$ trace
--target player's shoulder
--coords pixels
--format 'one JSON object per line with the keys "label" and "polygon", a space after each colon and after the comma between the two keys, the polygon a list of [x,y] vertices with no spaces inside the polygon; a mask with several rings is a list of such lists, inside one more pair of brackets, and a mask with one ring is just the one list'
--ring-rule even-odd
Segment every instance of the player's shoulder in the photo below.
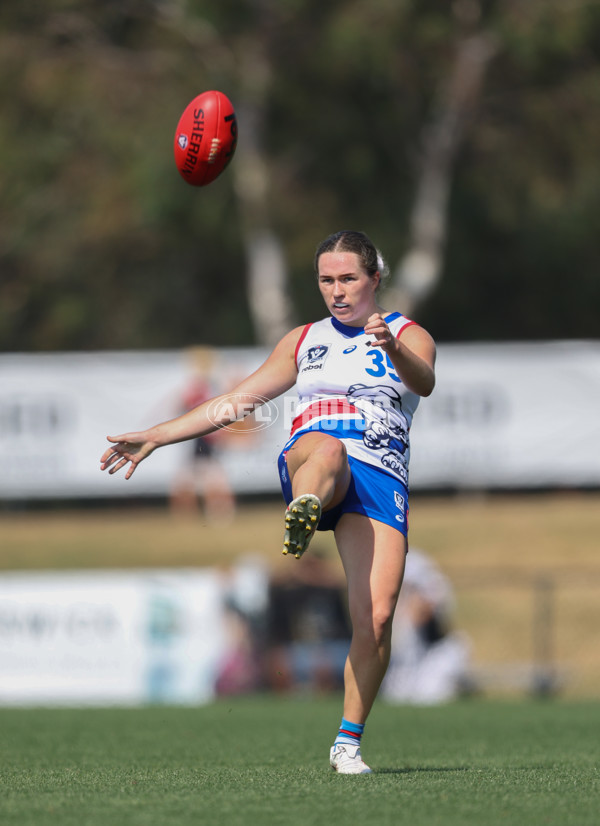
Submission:
{"label": "player's shoulder", "polygon": [[285,334],[283,336],[279,341],[278,346],[289,346],[290,344],[295,345],[300,338],[303,334],[307,325],[302,324],[293,328]]}
{"label": "player's shoulder", "polygon": [[295,328],[291,333],[291,337],[299,344],[309,335],[319,334],[333,329],[331,323],[331,317],[327,317],[316,321],[312,321]]}
{"label": "player's shoulder", "polygon": [[411,338],[429,342],[435,346],[435,342],[432,336],[425,327],[424,327],[419,323],[415,321],[411,321],[401,326],[396,337],[406,339]]}
{"label": "player's shoulder", "polygon": [[417,322],[412,322],[411,324],[407,324],[396,333],[396,338],[417,355],[424,359],[433,369],[437,358],[437,349],[435,341],[429,332]]}
{"label": "player's shoulder", "polygon": [[309,330],[312,325],[309,323],[297,326],[284,335],[279,341],[274,350],[272,355],[277,356],[286,355],[295,360],[298,351]]}
{"label": "player's shoulder", "polygon": [[395,330],[398,338],[409,333],[413,336],[428,338],[434,341],[431,335],[421,323],[405,315],[398,311],[390,313],[387,317],[389,318],[388,325],[390,329]]}

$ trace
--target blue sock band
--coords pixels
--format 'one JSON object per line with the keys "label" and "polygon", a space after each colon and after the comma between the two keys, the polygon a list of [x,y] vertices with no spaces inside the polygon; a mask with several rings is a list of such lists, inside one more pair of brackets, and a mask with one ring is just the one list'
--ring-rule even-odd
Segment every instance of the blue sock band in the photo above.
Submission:
{"label": "blue sock band", "polygon": [[359,745],[365,726],[362,724],[353,723],[342,717],[342,720],[338,734],[334,743],[345,743],[353,745]]}

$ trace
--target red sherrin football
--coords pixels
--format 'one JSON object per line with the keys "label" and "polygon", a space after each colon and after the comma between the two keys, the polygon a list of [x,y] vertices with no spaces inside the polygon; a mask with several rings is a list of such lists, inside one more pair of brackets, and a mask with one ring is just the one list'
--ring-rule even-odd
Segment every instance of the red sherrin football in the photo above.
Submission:
{"label": "red sherrin football", "polygon": [[207,91],[194,98],[185,109],[180,119],[175,133],[174,152],[177,169],[185,181],[194,186],[204,186],[212,182],[221,174],[232,158],[235,151],[237,140],[237,124],[235,112],[229,99],[220,91]]}

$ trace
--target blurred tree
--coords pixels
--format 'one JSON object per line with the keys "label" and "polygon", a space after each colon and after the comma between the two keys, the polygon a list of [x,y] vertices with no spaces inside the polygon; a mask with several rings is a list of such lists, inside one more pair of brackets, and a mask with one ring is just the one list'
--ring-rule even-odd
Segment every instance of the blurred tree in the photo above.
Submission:
{"label": "blurred tree", "polygon": [[[31,0],[0,6],[0,349],[11,350],[178,347],[193,344],[238,345],[270,340],[291,322],[290,301],[299,322],[323,313],[311,270],[312,250],[325,234],[343,227],[364,228],[394,261],[415,244],[413,216],[430,164],[422,165],[439,119],[441,93],[469,36],[483,36],[495,54],[466,109],[449,156],[439,203],[443,223],[438,248],[438,285],[414,311],[439,340],[597,337],[599,229],[597,148],[600,136],[600,4],[593,0],[365,0],[92,0]],[[172,159],[173,131],[185,104],[209,87],[223,89],[237,106],[240,130],[238,154],[224,175],[207,189],[192,189],[178,177]],[[265,268],[274,303],[263,301]]]}
{"label": "blurred tree", "polygon": [[423,309],[423,316],[440,337],[464,338],[489,340],[598,337],[597,307],[600,300],[598,182],[596,151],[600,134],[600,3],[589,1],[532,0],[526,4],[511,0],[493,5],[492,23],[502,46],[489,71],[476,122],[460,159],[450,213],[446,276]]}
{"label": "blurred tree", "polygon": [[[173,132],[184,105],[200,90],[225,84],[227,60],[213,50],[202,55],[197,43],[188,44],[157,23],[153,2],[74,1],[58,3],[38,2],[27,9],[33,17],[6,30],[6,10],[2,21],[2,96],[8,111],[0,126],[2,165],[0,258],[2,271],[0,341],[5,349],[66,349],[176,346],[220,333],[233,344],[250,340],[252,333],[243,302],[223,301],[223,271],[227,268],[228,295],[243,294],[243,257],[235,215],[235,199],[225,179],[204,192],[192,189],[177,176],[172,157]],[[211,26],[207,21],[202,32],[209,43]],[[211,59],[211,73],[203,65],[204,57]]]}
{"label": "blurred tree", "polygon": [[418,306],[435,291],[441,278],[444,264],[448,217],[448,207],[454,167],[479,103],[488,66],[497,51],[497,38],[483,25],[481,8],[477,0],[460,0],[451,6],[459,28],[453,62],[448,77],[441,75],[438,99],[431,120],[424,126],[421,143],[422,148],[416,194],[409,221],[410,237],[408,247],[397,266],[389,297],[409,316],[418,311]]}
{"label": "blurred tree", "polygon": [[[210,29],[210,37],[206,37],[206,24],[204,18],[184,14],[182,3],[172,0],[162,4],[158,10],[159,19],[196,48],[207,65],[212,65],[210,53],[227,66],[227,77],[237,90],[236,114],[243,127],[243,138],[239,143],[236,161],[232,169],[240,219],[240,231],[246,255],[246,291],[255,337],[258,343],[272,346],[293,326],[294,316],[289,296],[287,265],[281,241],[273,227],[272,210],[269,198],[271,187],[270,166],[265,145],[265,136],[268,130],[267,107],[274,70],[271,61],[271,41],[288,12],[287,7],[271,0],[240,0],[230,10],[224,2],[219,7],[219,25]],[[204,4],[200,4],[198,13],[202,14]]]}

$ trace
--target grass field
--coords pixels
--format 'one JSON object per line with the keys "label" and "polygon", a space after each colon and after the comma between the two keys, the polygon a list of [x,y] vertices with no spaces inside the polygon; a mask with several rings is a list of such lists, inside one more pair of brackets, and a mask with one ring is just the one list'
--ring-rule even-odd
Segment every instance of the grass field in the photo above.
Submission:
{"label": "grass field", "polygon": [[153,707],[133,710],[1,710],[0,822],[5,826],[182,826],[193,824],[320,826],[325,823],[430,826],[525,824],[532,826],[597,826],[600,808],[600,776],[597,733],[600,728],[600,703],[472,702],[427,709],[392,708],[378,703],[365,733],[363,754],[375,771],[371,776],[342,777],[328,769],[328,749],[339,720],[339,698],[312,701],[247,698],[194,709]]}
{"label": "grass field", "polygon": [[[473,663],[485,673],[516,675],[506,689],[522,691],[522,665],[531,665],[543,654],[561,675],[563,696],[573,698],[600,697],[600,562],[597,551],[600,534],[600,492],[499,496],[412,497],[410,544],[426,551],[436,560],[455,586],[457,624],[471,639]],[[0,570],[33,569],[78,569],[229,565],[248,553],[265,558],[273,571],[302,563],[280,556],[282,506],[278,500],[241,505],[234,520],[225,524],[207,522],[201,514],[187,517],[172,515],[166,508],[44,512],[28,511],[0,513]],[[340,569],[331,534],[320,534],[315,542],[334,568]],[[540,642],[540,626],[546,637]]]}
{"label": "grass field", "polygon": [[[600,567],[596,556],[600,529],[600,494],[432,499],[415,497],[411,514],[411,544],[429,552],[456,585],[457,625],[471,637],[475,665],[509,669],[512,662],[533,661],[532,625],[541,581],[552,596],[551,611],[541,617],[550,630],[553,661],[568,668],[569,676],[559,700],[510,699],[498,693],[434,708],[393,707],[378,701],[368,722],[363,751],[375,774],[364,777],[339,777],[329,770],[326,757],[341,715],[340,698],[284,699],[263,696],[229,700],[198,708],[80,709],[0,709],[0,823],[4,826],[181,826],[189,824],[320,826],[326,822],[409,826],[513,826],[596,826],[600,821],[600,778],[598,740],[600,705],[600,686]],[[78,569],[229,565],[249,552],[266,558],[273,569],[302,563],[280,557],[281,504],[242,505],[233,523],[209,524],[200,516],[179,519],[164,509],[3,513],[0,517],[0,570]],[[332,566],[338,565],[330,535],[317,540]]]}

